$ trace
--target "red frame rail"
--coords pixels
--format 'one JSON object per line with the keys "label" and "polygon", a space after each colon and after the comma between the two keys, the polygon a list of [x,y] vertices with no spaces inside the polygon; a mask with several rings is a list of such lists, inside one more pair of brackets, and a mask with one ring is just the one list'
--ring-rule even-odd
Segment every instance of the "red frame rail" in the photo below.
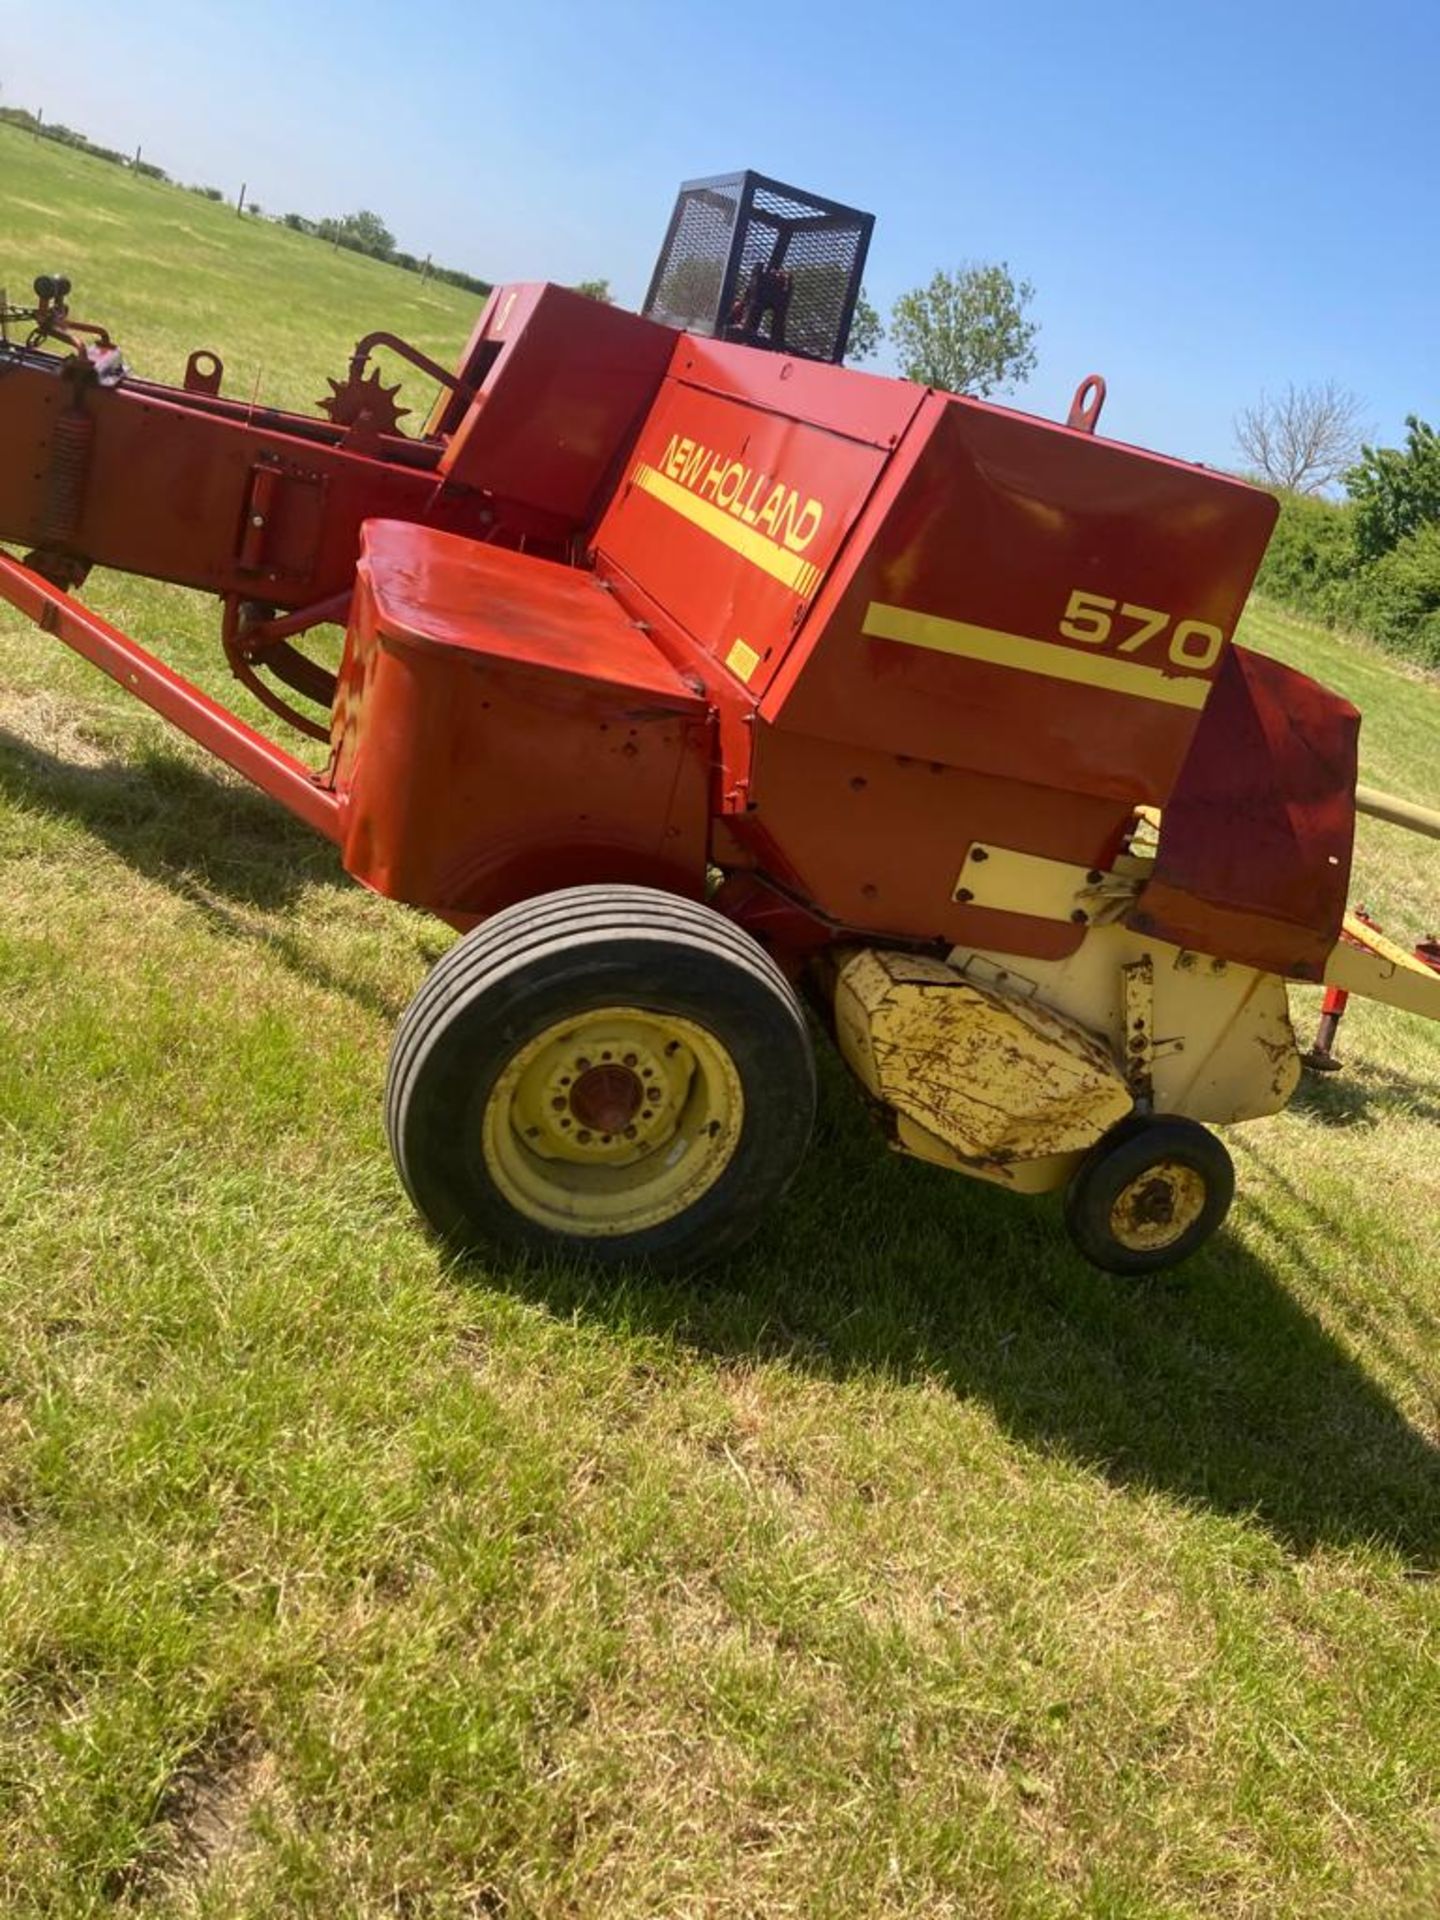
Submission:
{"label": "red frame rail", "polygon": [[46,632],[56,637],[322,835],[339,842],[339,799],[310,768],[227,711],[198,688],[80,602],[10,556],[0,553],[0,596]]}

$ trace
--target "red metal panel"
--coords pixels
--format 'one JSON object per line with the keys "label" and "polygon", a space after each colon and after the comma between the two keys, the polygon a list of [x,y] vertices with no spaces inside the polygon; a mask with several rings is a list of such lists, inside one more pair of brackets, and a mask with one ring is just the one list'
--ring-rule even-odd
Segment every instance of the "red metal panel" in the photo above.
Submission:
{"label": "red metal panel", "polygon": [[748,688],[721,664],[661,606],[611,561],[600,576],[614,590],[618,603],[643,625],[659,650],[687,684],[704,695],[710,705],[715,727],[710,808],[717,817],[743,810],[747,804],[753,756],[755,701]]}
{"label": "red metal panel", "polygon": [[1163,818],[1154,876],[1141,895],[1129,924],[1175,943],[1301,979],[1319,980],[1339,934],[1345,911],[1352,849],[1359,712],[1349,703],[1305,676],[1268,658],[1237,646],[1228,654]]}
{"label": "red metal panel", "polygon": [[1162,801],[1173,783],[1221,655],[1238,618],[1277,510],[1272,497],[1226,478],[975,402],[934,396],[927,402],[763,703],[765,716],[781,727],[934,759],[980,772],[1125,801]]}
{"label": "red metal panel", "polygon": [[925,397],[925,390],[914,383],[688,335],[676,347],[670,371],[672,377],[725,398],[785,415],[797,421],[889,450],[898,443]]}
{"label": "red metal panel", "polygon": [[1108,866],[1138,802],[1164,800],[1175,778],[1264,546],[1275,503],[1250,487],[1033,418],[885,382],[866,383],[854,424],[844,414],[851,376],[727,346],[687,341],[639,439],[628,478],[597,534],[598,563],[651,619],[676,660],[700,673],[720,712],[723,770],[715,807],[730,818],[721,852],[768,875],[807,905],[852,928],[1050,956],[1074,950],[1082,928],[964,906],[951,898],[965,847],[976,837],[1086,866]]}
{"label": "red metal panel", "polygon": [[974,908],[952,898],[970,841],[1037,850],[1078,865],[1108,865],[1131,815],[1103,799],[981,775],[944,763],[839,744],[763,725],[756,729],[752,808],[729,823],[729,836],[754,864],[803,902],[817,904],[828,918],[868,934],[968,945],[1055,959],[1073,953],[1086,931],[1079,925]]}
{"label": "red metal panel", "polygon": [[457,426],[441,461],[441,470],[457,483],[494,492],[582,526],[600,511],[603,493],[658,388],[676,341],[674,331],[620,309],[553,285],[523,284],[496,289],[467,352],[466,364],[475,365],[485,347],[498,348],[478,396]]}
{"label": "red metal panel", "polygon": [[454,913],[483,914],[542,890],[594,881],[633,881],[699,897],[704,887],[711,749],[709,713],[592,575],[407,525],[379,522],[368,525],[336,707],[334,773],[344,798],[343,856],[349,871],[383,894]]}
{"label": "red metal panel", "polygon": [[[370,515],[430,521],[462,531],[480,531],[495,523],[495,504],[471,493],[442,493],[426,450],[411,448],[427,465],[399,464],[377,442],[361,452],[322,424],[263,414],[247,419],[178,393],[143,386],[87,387],[84,404],[93,425],[86,470],[77,480],[78,519],[65,547],[101,565],[220,593],[236,592],[286,607],[302,606],[349,589],[363,521]],[[52,362],[11,367],[0,382],[0,537],[27,545],[46,545],[44,518],[56,425],[70,406],[71,384]],[[256,498],[257,482],[269,499]]]}
{"label": "red metal panel", "polygon": [[[623,483],[596,535],[597,565],[622,572],[754,695],[764,688],[776,672],[823,577],[884,466],[886,453],[873,446],[670,379],[643,426]],[[731,349],[754,361],[768,358],[761,352]]]}
{"label": "red metal panel", "polygon": [[[490,337],[491,324],[500,296],[511,290],[503,287],[491,291],[477,319],[455,370],[461,385],[473,391],[483,384],[484,376],[498,354],[501,342]],[[447,439],[464,419],[469,403],[467,396],[459,391],[447,389],[439,393],[424,426],[425,438]]]}

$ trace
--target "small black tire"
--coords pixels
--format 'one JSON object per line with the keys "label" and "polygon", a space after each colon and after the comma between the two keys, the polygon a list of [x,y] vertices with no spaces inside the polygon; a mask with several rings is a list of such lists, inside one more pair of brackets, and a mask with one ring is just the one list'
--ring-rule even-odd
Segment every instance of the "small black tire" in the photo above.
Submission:
{"label": "small black tire", "polygon": [[1234,1196],[1235,1177],[1232,1159],[1222,1141],[1197,1122],[1177,1116],[1132,1116],[1111,1130],[1093,1147],[1071,1178],[1064,1201],[1064,1221],[1075,1247],[1092,1264],[1111,1273],[1134,1276],[1174,1267],[1199,1249],[1224,1223]]}
{"label": "small black tire", "polygon": [[536,897],[493,916],[443,955],[401,1019],[392,1044],[386,1088],[386,1128],[398,1172],[418,1212],[457,1251],[502,1250],[683,1271],[730,1254],[754,1231],[796,1173],[811,1135],[816,1099],[815,1065],[806,1018],[787,979],[751,937],[710,908],[663,892],[632,886],[584,886]]}

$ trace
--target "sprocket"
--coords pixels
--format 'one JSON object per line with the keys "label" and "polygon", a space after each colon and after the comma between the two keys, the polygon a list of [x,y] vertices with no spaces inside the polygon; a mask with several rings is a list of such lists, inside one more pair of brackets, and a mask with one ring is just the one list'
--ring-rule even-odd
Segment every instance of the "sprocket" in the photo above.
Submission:
{"label": "sprocket", "polygon": [[395,397],[401,389],[399,384],[386,388],[377,370],[368,375],[350,374],[343,382],[328,378],[331,394],[316,404],[338,426],[351,427],[368,417],[368,424],[383,435],[397,433],[399,421],[411,411],[396,405]]}

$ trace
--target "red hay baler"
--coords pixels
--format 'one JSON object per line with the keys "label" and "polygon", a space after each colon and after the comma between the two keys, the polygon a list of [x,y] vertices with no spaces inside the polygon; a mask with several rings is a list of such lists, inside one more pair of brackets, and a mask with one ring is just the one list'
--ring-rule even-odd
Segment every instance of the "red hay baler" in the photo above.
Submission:
{"label": "red hay baler", "polygon": [[[179,389],[135,378],[104,331],[72,317],[65,281],[39,280],[22,343],[0,344],[0,534],[26,557],[0,556],[0,594],[334,842],[350,875],[463,930],[402,1018],[390,1060],[386,1117],[397,1166],[418,1210],[447,1241],[687,1266],[736,1246],[783,1190],[806,1150],[816,1093],[806,990],[900,1149],[1025,1193],[1061,1188],[1074,1241],[1098,1265],[1134,1273],[1183,1259],[1224,1219],[1234,1175],[1212,1125],[1277,1111],[1300,1075],[1285,982],[1321,982],[1440,1017],[1440,976],[1347,911],[1359,716],[1343,699],[1232,639],[1277,512],[1273,498],[1234,479],[1102,438],[1103,382],[1086,380],[1064,424],[838,366],[869,234],[868,217],[749,175],[683,189],[644,316],[547,284],[497,288],[453,374],[388,334],[367,336],[317,419],[227,399],[216,357],[197,351]],[[97,565],[215,593],[230,667],[273,713],[329,746],[317,773],[88,610],[76,594]],[[441,383],[423,432],[408,437],[373,361],[383,349]],[[295,644],[325,622],[347,630],[338,675]],[[1419,831],[1440,831],[1436,815],[1385,801]]]}

